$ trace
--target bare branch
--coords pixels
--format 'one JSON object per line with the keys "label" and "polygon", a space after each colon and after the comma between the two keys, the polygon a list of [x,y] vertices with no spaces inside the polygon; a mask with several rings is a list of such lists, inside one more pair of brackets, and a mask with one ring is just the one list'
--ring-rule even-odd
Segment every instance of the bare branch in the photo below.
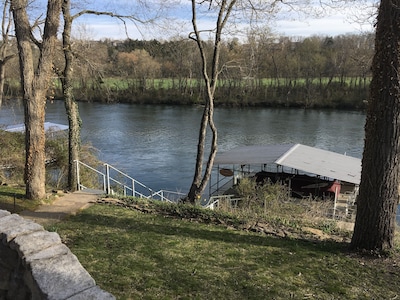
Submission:
{"label": "bare branch", "polygon": [[125,23],[124,19],[126,19],[130,20],[134,22],[138,22],[144,24],[149,23],[153,21],[152,19],[148,20],[145,21],[135,17],[132,15],[126,15],[116,14],[112,12],[105,12],[90,10],[83,10],[72,16],[73,19],[75,19],[85,14],[99,15],[103,15],[108,16],[119,19]]}
{"label": "bare branch", "polygon": [[[188,36],[188,38],[192,40],[197,42],[196,32],[190,32]],[[209,33],[216,31],[214,30],[199,30],[198,33],[199,34],[206,32],[211,32]]]}
{"label": "bare branch", "polygon": [[2,63],[5,63],[13,58],[18,54],[15,53],[13,54],[9,54],[11,55],[6,56],[3,58],[1,60]]}
{"label": "bare branch", "polygon": [[[131,21],[136,25],[136,23],[146,24],[154,21],[154,19],[144,20],[143,20],[132,15],[125,15],[117,14],[112,12],[104,11],[86,10],[82,10],[71,17],[72,19],[73,20],[83,15],[88,14],[100,16],[107,16],[118,19],[119,20],[123,23],[126,36],[129,36],[128,31],[126,20],[130,20]],[[140,31],[138,27],[139,26],[136,26],[139,31]]]}
{"label": "bare branch", "polygon": [[30,38],[35,45],[39,48],[41,48],[41,42],[38,40],[36,38],[33,34],[33,32],[36,28],[37,29],[40,31],[40,36],[44,35],[43,34],[41,30],[41,25],[45,24],[42,18],[43,15],[41,15],[37,18],[36,19],[31,27],[30,34]]}

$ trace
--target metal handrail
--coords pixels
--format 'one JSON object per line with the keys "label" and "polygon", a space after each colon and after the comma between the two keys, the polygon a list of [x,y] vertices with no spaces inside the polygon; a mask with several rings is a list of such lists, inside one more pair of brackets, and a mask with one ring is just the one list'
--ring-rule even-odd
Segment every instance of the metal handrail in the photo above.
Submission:
{"label": "metal handrail", "polygon": [[177,196],[180,197],[186,196],[186,194],[178,192],[171,191],[165,190],[160,190],[157,192],[153,192],[155,193],[151,196],[154,198],[154,196],[159,196],[160,198],[160,200],[169,202],[173,203],[175,202],[171,200],[165,196],[165,194],[169,195],[172,194]]}
{"label": "metal handrail", "polygon": [[[106,163],[107,164],[104,164],[106,167],[112,169],[117,172],[121,175],[132,181],[133,187],[136,184],[137,184],[142,187],[146,189],[150,192],[154,192],[153,190],[142,183],[136,180],[130,176],[123,172],[110,165]],[[133,188],[132,188],[132,190],[136,190]],[[111,180],[111,177],[110,178]]]}
{"label": "metal handrail", "polygon": [[[215,183],[210,186],[210,191],[215,188],[214,192],[211,193],[214,195],[219,195],[219,193],[223,193],[225,192],[234,185],[234,178],[231,178],[227,180],[225,179],[221,179],[217,182]],[[222,181],[224,183],[221,185]]]}
{"label": "metal handrail", "polygon": [[106,181],[105,174],[90,166],[78,160],[73,161],[76,163],[77,179],[78,190],[87,189],[80,181],[80,172],[79,165],[82,165],[92,171],[93,171],[99,175],[101,175],[103,178],[103,191],[106,192]]}
{"label": "metal handrail", "polygon": [[[112,189],[112,184],[122,187],[123,192],[123,196],[127,196],[128,192],[129,192],[131,196],[150,199],[151,198],[159,198],[159,200],[173,203],[174,202],[165,195],[175,195],[181,197],[185,195],[184,193],[170,191],[164,190],[155,191],[142,183],[136,180],[127,174],[110,165],[106,163],[103,166],[106,168],[104,173],[78,160],[75,160],[77,167],[77,172],[78,190],[88,189],[81,182],[80,174],[79,165],[86,167],[90,170],[102,176],[103,180],[103,189],[104,193],[109,194],[119,194]],[[110,169],[116,172],[123,177],[130,181],[131,186],[110,176]],[[138,188],[142,188],[147,191],[148,195],[138,191]]]}
{"label": "metal handrail", "polygon": [[208,202],[203,206],[206,208],[213,209],[217,207],[222,199],[224,199],[230,202],[231,204],[234,203],[234,206],[232,207],[236,208],[239,200],[243,200],[240,198],[234,198],[235,195],[219,195],[217,196],[212,196],[210,197]]}

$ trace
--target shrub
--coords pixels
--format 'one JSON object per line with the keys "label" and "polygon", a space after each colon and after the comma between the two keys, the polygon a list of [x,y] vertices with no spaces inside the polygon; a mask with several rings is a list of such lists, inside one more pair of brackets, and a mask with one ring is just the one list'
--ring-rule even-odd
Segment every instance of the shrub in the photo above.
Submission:
{"label": "shrub", "polygon": [[[0,183],[24,184],[25,153],[25,141],[23,133],[16,133],[0,130],[0,159]],[[60,189],[67,187],[68,165],[68,137],[64,134],[57,134],[50,137],[46,138],[45,153],[46,151],[46,183],[48,187]],[[90,165],[94,165],[98,164],[98,160],[93,149],[90,145],[83,145],[81,149],[81,160]],[[84,171],[81,175],[84,179],[86,177],[93,180],[93,174],[91,173],[86,175]]]}
{"label": "shrub", "polygon": [[236,188],[237,195],[242,199],[239,203],[239,208],[245,211],[247,210],[252,213],[268,215],[266,214],[274,214],[280,209],[282,202],[289,200],[289,195],[288,190],[286,186],[279,183],[274,184],[269,181],[262,183],[257,183],[254,179],[248,178],[243,178],[240,182]]}
{"label": "shrub", "polygon": [[0,154],[1,152],[0,161],[0,182],[6,182],[23,183],[23,179],[25,159],[24,135],[20,133],[16,133],[0,130]]}

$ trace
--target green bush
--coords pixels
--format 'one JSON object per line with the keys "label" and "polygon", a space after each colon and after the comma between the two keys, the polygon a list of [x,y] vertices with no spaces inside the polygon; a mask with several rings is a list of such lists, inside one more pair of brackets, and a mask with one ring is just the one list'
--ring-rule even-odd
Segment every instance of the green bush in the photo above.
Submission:
{"label": "green bush", "polygon": [[68,174],[68,141],[66,137],[62,135],[60,135],[52,139],[46,139],[46,144],[45,148],[47,165],[46,163],[46,180],[47,185],[53,188],[60,189],[66,187],[67,178]]}
{"label": "green bush", "polygon": [[269,181],[262,183],[257,183],[254,179],[248,178],[243,178],[240,182],[236,188],[237,195],[243,200],[239,201],[239,207],[243,210],[247,210],[253,213],[257,213],[266,215],[269,214],[275,214],[280,208],[282,203],[289,200],[289,194],[288,190],[286,186],[279,183],[274,184]]}
{"label": "green bush", "polygon": [[[24,184],[25,154],[25,141],[23,133],[16,133],[0,130],[0,183]],[[67,186],[68,166],[68,138],[66,134],[62,133],[46,137],[45,153],[46,151],[46,185],[52,189],[62,189]],[[92,166],[98,165],[98,160],[93,149],[90,145],[82,145],[80,155],[82,161]],[[86,178],[93,181],[93,173],[83,171],[81,175],[82,180]]]}
{"label": "green bush", "polygon": [[20,133],[14,133],[0,130],[0,154],[1,152],[0,161],[0,182],[6,183],[11,182],[21,184],[23,183],[23,179],[25,159],[24,135]]}

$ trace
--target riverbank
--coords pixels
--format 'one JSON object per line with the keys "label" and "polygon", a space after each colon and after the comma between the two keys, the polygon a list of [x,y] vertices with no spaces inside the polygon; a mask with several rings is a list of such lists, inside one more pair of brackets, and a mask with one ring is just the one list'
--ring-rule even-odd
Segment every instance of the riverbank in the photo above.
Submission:
{"label": "riverbank", "polygon": [[[354,82],[334,83],[303,83],[280,85],[264,84],[254,80],[246,82],[236,82],[218,87],[215,96],[215,107],[238,107],[242,108],[251,107],[278,108],[298,108],[321,109],[346,109],[361,110],[365,109],[369,86],[367,85],[360,85]],[[112,103],[120,103],[164,105],[196,105],[203,104],[203,99],[206,92],[201,84],[188,88],[182,88],[174,86],[167,88],[162,88],[151,80],[145,89],[136,87],[135,83],[124,89],[114,87],[107,87],[104,83],[91,92],[76,90],[76,98],[80,101]],[[56,96],[62,98],[62,91],[57,91]]]}
{"label": "riverbank", "polygon": [[[278,108],[339,109],[365,110],[369,89],[369,80],[362,80],[350,77],[331,80],[325,79],[299,79],[295,80],[283,79],[279,81],[268,79],[241,79],[221,81],[216,91],[215,98],[215,107],[238,107],[242,108],[251,107]],[[105,78],[100,82],[90,82],[81,87],[78,82],[74,89],[74,96],[77,101],[88,102],[141,104],[160,105],[200,105],[204,103],[203,99],[206,93],[203,82],[195,79],[178,80],[173,78],[159,79],[138,80],[130,78]],[[16,86],[8,86],[8,92],[4,97],[11,99],[21,98],[20,88]],[[60,84],[56,84],[51,92],[48,99],[62,99],[63,95]]]}

